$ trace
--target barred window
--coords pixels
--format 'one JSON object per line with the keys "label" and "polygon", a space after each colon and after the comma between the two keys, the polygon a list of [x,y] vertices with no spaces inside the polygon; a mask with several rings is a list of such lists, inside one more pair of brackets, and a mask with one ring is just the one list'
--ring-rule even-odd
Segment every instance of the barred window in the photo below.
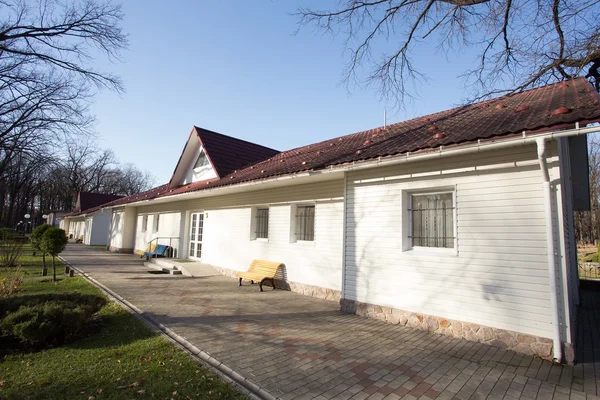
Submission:
{"label": "barred window", "polygon": [[296,210],[295,223],[295,228],[296,240],[313,241],[314,239],[315,217],[315,206],[297,206]]}
{"label": "barred window", "polygon": [[411,237],[412,246],[448,248],[454,248],[454,229],[453,220],[454,216],[453,197],[453,193],[439,193],[435,194],[411,195],[411,206],[409,210],[411,217]]}
{"label": "barred window", "polygon": [[269,217],[269,208],[260,208],[256,210],[256,224],[255,237],[258,239],[268,239]]}

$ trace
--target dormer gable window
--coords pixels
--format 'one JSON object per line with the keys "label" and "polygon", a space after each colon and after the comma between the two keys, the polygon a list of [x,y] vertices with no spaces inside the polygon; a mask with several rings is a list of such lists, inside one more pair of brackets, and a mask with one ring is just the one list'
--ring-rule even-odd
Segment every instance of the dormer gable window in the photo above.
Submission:
{"label": "dormer gable window", "polygon": [[206,166],[210,164],[208,159],[204,151],[205,150],[201,150],[199,155],[193,167],[195,169],[200,168]]}

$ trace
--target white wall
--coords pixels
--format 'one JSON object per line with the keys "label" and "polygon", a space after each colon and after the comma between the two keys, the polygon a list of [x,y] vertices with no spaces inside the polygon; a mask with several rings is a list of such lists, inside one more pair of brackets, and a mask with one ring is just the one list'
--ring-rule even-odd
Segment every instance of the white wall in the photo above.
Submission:
{"label": "white wall", "polygon": [[112,214],[110,224],[109,239],[108,243],[111,248],[116,249],[130,251],[134,249],[134,243],[136,235],[137,212],[137,208],[133,207],[122,208],[112,209]]}
{"label": "white wall", "polygon": [[109,246],[118,249],[124,248],[123,243],[124,230],[125,220],[124,215],[126,210],[120,209],[113,209],[112,212],[110,225]]}
{"label": "white wall", "polygon": [[83,232],[84,238],[83,243],[87,245],[91,245],[91,238],[93,223],[93,216],[90,215],[85,217],[84,227],[84,231]]}
{"label": "white wall", "polygon": [[[138,214],[136,226],[135,245],[135,249],[145,251],[150,241],[159,237],[158,244],[162,244],[171,245],[175,250],[177,256],[180,252],[181,245],[180,232],[181,213],[177,211],[175,212],[166,212],[146,213]],[[148,219],[146,231],[142,231],[142,221],[145,215]],[[158,214],[158,227],[155,223]]]}
{"label": "white wall", "polygon": [[89,234],[89,241],[85,244],[94,245],[107,245],[108,241],[108,235],[111,222],[111,210],[102,210],[94,213],[92,222],[91,227],[91,231]]}
{"label": "white wall", "polygon": [[[507,150],[481,153],[456,159],[447,159],[347,173],[347,207],[344,297],[348,299],[537,335],[551,338],[551,314],[546,251],[545,220],[542,186],[535,145]],[[416,189],[455,188],[457,246],[456,251],[408,250],[408,227],[407,194]],[[550,159],[551,175],[555,188],[559,189],[557,156]]]}
{"label": "white wall", "polygon": [[[287,280],[339,290],[341,289],[342,234],[343,212],[343,180],[334,180],[325,182],[249,192],[146,207],[139,207],[140,214],[145,213],[149,215],[148,227],[151,228],[152,214],[161,212],[161,235],[163,212],[179,212],[181,216],[178,229],[183,237],[183,256],[187,256],[189,233],[189,216],[191,212],[205,212],[203,254],[202,261],[219,267],[242,271],[246,271],[251,261],[256,258],[283,262],[286,266]],[[296,242],[290,239],[292,212],[292,203],[315,204],[315,242]],[[251,230],[252,208],[258,205],[270,207],[268,240],[253,240]],[[141,215],[139,215],[136,232],[136,249],[144,249],[151,235],[141,232]],[[177,219],[173,218],[169,228],[171,233],[175,233]]]}
{"label": "white wall", "polygon": [[85,240],[85,218],[83,217],[78,217],[76,218],[70,218],[69,221],[69,231],[68,233],[73,235],[73,239],[79,239],[83,235]]}
{"label": "white wall", "polygon": [[310,242],[290,241],[292,208],[289,204],[269,206],[269,238],[251,240],[252,207],[218,210],[207,210],[208,216],[203,223],[205,227],[203,249],[203,261],[213,265],[242,271],[246,270],[253,259],[263,259],[283,262],[286,266],[287,280],[338,290],[341,290],[341,268],[343,203],[339,201],[321,203],[316,201],[315,214],[315,240]]}

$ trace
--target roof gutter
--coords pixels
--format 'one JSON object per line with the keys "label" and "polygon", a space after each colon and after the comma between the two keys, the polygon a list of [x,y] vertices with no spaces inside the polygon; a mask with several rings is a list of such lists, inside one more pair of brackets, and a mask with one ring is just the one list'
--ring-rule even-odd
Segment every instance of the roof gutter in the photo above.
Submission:
{"label": "roof gutter", "polygon": [[249,182],[225,186],[162,197],[150,199],[124,204],[106,207],[105,208],[140,206],[164,202],[159,200],[167,200],[165,202],[184,200],[225,194],[233,188],[243,188],[277,182],[286,182],[291,179],[308,178],[312,176],[321,176],[325,174],[351,171],[388,166],[452,156],[468,154],[483,151],[513,147],[537,143],[537,139],[551,140],[563,137],[582,135],[596,132],[600,132],[600,126],[596,126],[580,128],[577,121],[574,128],[527,135],[524,130],[521,137],[512,137],[508,139],[500,139],[480,140],[476,143],[447,148],[441,146],[437,149],[428,152],[406,153],[401,155],[367,161],[331,166],[326,169],[309,172],[304,172],[288,175],[280,176],[270,179]]}

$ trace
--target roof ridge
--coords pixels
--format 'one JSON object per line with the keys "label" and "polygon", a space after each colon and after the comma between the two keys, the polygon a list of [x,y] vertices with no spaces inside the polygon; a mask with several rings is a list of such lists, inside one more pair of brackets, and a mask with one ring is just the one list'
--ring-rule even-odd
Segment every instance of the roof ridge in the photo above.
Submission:
{"label": "roof ridge", "polygon": [[282,154],[291,151],[295,151],[310,146],[315,146],[330,141],[348,137],[355,135],[363,134],[371,132],[379,132],[381,129],[386,130],[401,124],[405,124],[427,118],[431,119],[432,116],[439,114],[450,114],[453,112],[469,107],[475,106],[478,104],[484,104],[490,102],[497,102],[502,99],[518,95],[523,95],[529,92],[538,90],[541,88],[547,88],[578,80],[585,80],[585,77],[576,77],[570,79],[557,82],[550,84],[521,91],[520,92],[508,93],[498,97],[494,97],[460,105],[448,109],[437,111],[432,113],[416,116],[412,118],[395,122],[390,124],[382,125],[368,129],[334,137],[316,142],[311,143],[286,150],[283,150],[279,153]]}
{"label": "roof ridge", "polygon": [[224,134],[194,125],[194,128],[198,131],[199,135],[202,131],[218,135],[226,138],[231,139],[242,142],[259,147],[260,147],[267,150],[275,151],[279,153],[281,153],[281,151],[276,149],[271,148],[257,143],[242,139],[232,136]]}

